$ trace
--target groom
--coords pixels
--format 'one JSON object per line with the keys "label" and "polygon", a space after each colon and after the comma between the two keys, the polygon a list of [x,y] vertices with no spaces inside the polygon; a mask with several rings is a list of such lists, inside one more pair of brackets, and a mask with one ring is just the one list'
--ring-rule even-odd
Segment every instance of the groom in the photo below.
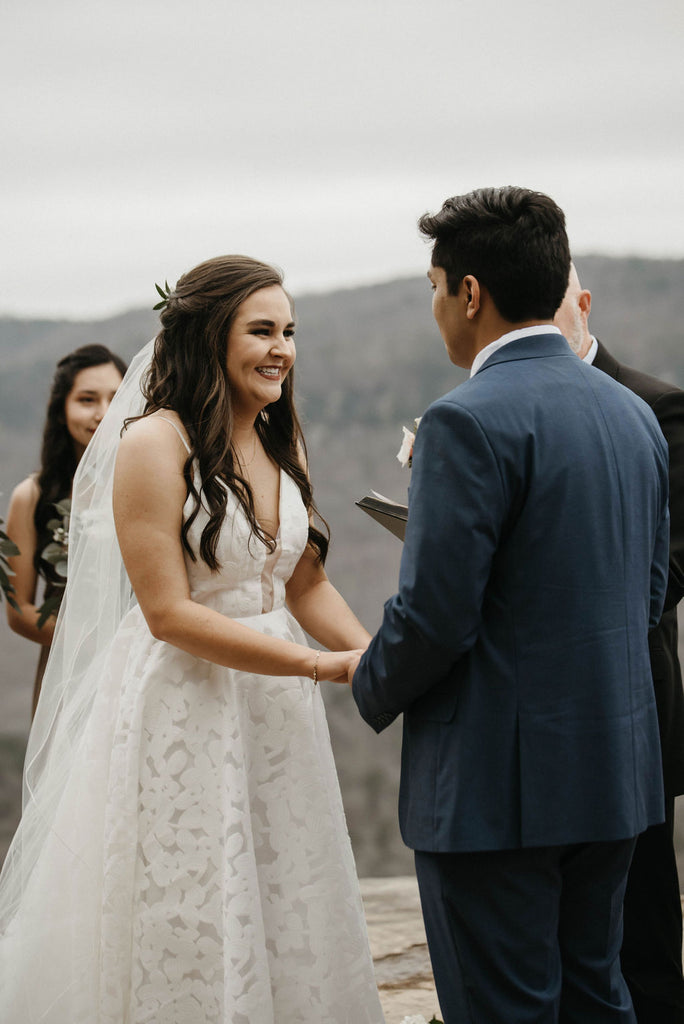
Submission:
{"label": "groom", "polygon": [[668,532],[668,452],[654,417],[645,404],[605,375],[577,360],[551,321],[565,293],[570,263],[563,213],[549,197],[522,188],[481,189],[446,201],[439,214],[421,218],[420,229],[434,241],[430,272],[434,315],[452,362],[471,369],[471,379],[433,404],[422,418],[414,449],[407,530],[398,593],[386,603],[383,622],[353,676],[353,692],[362,715],[378,732],[404,712],[400,820],[404,841],[413,848],[432,963],[445,1024],[517,1024],[635,1022],[629,994],[620,971],[621,905],[635,835],[664,818],[658,732],[646,634],[660,616],[667,580]]}

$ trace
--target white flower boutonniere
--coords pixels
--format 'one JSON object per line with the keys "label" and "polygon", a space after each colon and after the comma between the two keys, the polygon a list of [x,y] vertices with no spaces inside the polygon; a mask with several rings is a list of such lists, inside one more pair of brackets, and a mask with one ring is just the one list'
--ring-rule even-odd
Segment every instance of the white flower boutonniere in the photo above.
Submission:
{"label": "white flower boutonniere", "polygon": [[402,427],[403,435],[402,443],[399,451],[396,456],[401,465],[410,469],[412,464],[413,450],[417,430],[421,420],[421,416],[414,420],[414,430],[412,431],[405,427]]}

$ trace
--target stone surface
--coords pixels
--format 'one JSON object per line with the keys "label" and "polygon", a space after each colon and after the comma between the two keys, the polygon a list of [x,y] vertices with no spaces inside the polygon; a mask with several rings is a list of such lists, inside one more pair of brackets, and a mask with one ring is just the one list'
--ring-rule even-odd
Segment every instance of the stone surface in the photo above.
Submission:
{"label": "stone surface", "polygon": [[399,1024],[405,1015],[422,1014],[427,1022],[434,1015],[440,1017],[421,912],[417,883],[414,877],[397,877],[362,879],[360,884],[367,919],[369,936],[380,996],[387,1024]]}
{"label": "stone surface", "polygon": [[[416,877],[394,877],[361,879],[360,884],[367,922],[370,944],[381,1001],[387,1024],[400,1024],[404,1016],[420,1014],[428,1021],[434,1016],[441,1017],[434,984],[421,912]],[[684,910],[684,894],[681,902]]]}

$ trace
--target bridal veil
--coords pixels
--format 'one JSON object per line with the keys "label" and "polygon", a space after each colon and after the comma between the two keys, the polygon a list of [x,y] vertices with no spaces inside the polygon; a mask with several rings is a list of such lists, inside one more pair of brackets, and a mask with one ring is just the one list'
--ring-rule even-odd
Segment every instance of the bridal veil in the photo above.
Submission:
{"label": "bridal veil", "polygon": [[[89,871],[89,857],[98,855],[84,846],[75,849],[73,839],[61,834],[56,822],[70,819],[60,807],[76,752],[83,743],[92,714],[100,673],[117,628],[134,599],[117,544],[112,509],[113,473],[120,436],[125,419],[143,412],[145,401],[141,389],[151,360],[154,342],[149,342],[134,359],[101,424],[81,460],[74,480],[69,542],[68,579],[43,682],[42,693],[29,738],[24,771],[22,819],[7,856],[0,880],[0,991],[9,979],[17,945],[28,929],[44,929],[56,907],[42,905],[30,895],[41,890],[34,876],[45,871],[43,851],[53,845],[61,857],[78,861],[80,878]],[[50,983],[49,949],[44,950],[48,963],[35,963],[36,988]],[[57,988],[77,983],[77,979],[53,979]]]}

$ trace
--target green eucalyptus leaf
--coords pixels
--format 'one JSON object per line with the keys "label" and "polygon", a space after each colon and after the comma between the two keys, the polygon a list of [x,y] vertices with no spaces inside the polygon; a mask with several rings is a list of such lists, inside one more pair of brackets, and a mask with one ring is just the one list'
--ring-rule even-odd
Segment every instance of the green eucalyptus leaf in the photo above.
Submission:
{"label": "green eucalyptus leaf", "polygon": [[14,589],[10,581],[7,573],[4,568],[0,565],[0,587],[6,592],[14,592]]}
{"label": "green eucalyptus leaf", "polygon": [[67,576],[67,572],[68,564],[66,559],[62,559],[62,560],[56,563],[54,567],[57,574],[66,580]]}
{"label": "green eucalyptus leaf", "polygon": [[16,544],[8,538],[3,538],[0,542],[0,553],[4,556],[15,556],[20,554],[20,551]]}
{"label": "green eucalyptus leaf", "polygon": [[63,545],[57,542],[51,542],[46,546],[41,555],[42,558],[52,564],[54,564],[56,560],[61,560],[64,556],[64,549]]}
{"label": "green eucalyptus leaf", "polygon": [[39,617],[37,621],[37,626],[40,630],[52,615],[55,615],[59,607],[61,595],[53,595],[45,601],[38,610],[39,612]]}

